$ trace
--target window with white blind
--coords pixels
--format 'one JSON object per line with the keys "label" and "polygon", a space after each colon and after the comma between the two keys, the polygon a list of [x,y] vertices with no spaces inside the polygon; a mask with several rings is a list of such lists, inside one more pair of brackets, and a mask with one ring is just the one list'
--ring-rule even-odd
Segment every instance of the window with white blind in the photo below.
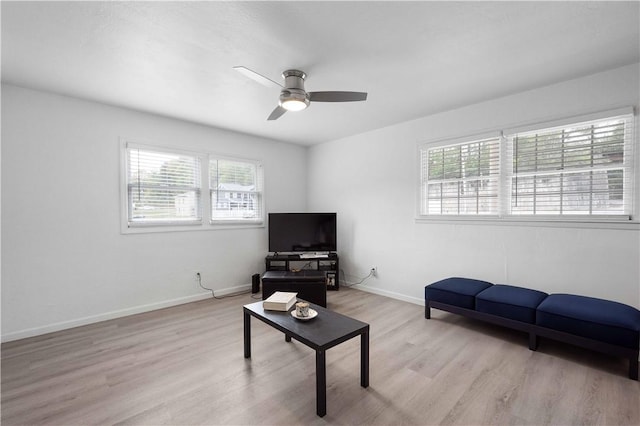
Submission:
{"label": "window with white blind", "polygon": [[202,222],[200,185],[201,181],[201,170],[200,159],[194,155],[183,153],[127,146],[127,180],[128,220],[129,226],[143,225],[177,224],[197,224]]}
{"label": "window with white blind", "polygon": [[[253,226],[261,226],[264,222],[263,171],[260,161],[226,158],[204,152],[192,152],[136,144],[124,141],[122,145],[123,173],[122,183],[123,193],[122,232],[127,233],[206,229]],[[202,195],[202,188],[208,188],[210,196]]]}
{"label": "window with white blind", "polygon": [[516,215],[630,215],[630,192],[632,171],[631,166],[631,115],[609,118],[548,129],[537,130],[509,135],[508,154],[512,159],[510,213]]}
{"label": "window with white blind", "polygon": [[423,218],[484,216],[488,218],[520,220],[577,220],[589,221],[616,220],[629,221],[633,214],[633,188],[636,178],[632,150],[634,142],[634,120],[632,109],[627,109],[593,115],[573,121],[566,120],[560,125],[530,125],[525,128],[504,131],[505,136],[452,144],[425,144],[420,147],[420,175],[419,216]]}
{"label": "window with white blind", "polygon": [[262,185],[262,168],[259,163],[242,160],[234,160],[218,158],[209,158],[209,172],[211,211],[211,222],[240,221],[249,221],[262,222],[263,218]]}
{"label": "window with white blind", "polygon": [[498,200],[500,157],[500,138],[493,138],[483,140],[443,146],[421,148],[421,215],[496,215],[498,211]]}

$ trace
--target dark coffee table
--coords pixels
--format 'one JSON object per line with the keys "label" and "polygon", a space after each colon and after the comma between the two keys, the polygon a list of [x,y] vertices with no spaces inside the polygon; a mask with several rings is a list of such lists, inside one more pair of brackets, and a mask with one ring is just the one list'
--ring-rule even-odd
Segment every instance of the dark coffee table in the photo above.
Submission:
{"label": "dark coffee table", "polygon": [[369,387],[369,324],[357,320],[332,311],[315,304],[310,304],[310,307],[318,312],[318,316],[308,321],[300,321],[292,317],[290,312],[264,310],[262,301],[243,306],[244,320],[244,358],[251,358],[251,333],[250,320],[252,316],[284,333],[286,341],[291,341],[292,338],[308,346],[316,351],[316,389],[317,415],[321,417],[326,414],[326,360],[325,351],[339,344],[359,335],[361,336],[361,387]]}

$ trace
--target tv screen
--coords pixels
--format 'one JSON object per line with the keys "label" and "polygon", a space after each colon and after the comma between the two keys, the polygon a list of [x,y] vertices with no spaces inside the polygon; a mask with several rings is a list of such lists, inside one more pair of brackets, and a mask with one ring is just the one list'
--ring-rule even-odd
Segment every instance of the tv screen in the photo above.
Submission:
{"label": "tv screen", "polygon": [[269,237],[269,252],[333,252],[337,251],[336,237],[337,221],[336,213],[269,213],[268,233]]}

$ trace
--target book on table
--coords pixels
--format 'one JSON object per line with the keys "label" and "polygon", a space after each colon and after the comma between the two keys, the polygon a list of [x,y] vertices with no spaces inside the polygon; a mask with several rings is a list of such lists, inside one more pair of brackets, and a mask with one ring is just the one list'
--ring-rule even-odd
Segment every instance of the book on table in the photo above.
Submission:
{"label": "book on table", "polygon": [[296,300],[297,292],[284,292],[276,291],[263,302],[263,308],[266,310],[287,311],[295,304]]}

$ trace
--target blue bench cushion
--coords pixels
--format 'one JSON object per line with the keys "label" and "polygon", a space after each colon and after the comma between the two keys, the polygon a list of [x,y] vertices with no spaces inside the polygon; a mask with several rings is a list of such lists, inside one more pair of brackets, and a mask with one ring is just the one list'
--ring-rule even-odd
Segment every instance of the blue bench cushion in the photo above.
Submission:
{"label": "blue bench cushion", "polygon": [[536,323],[541,326],[621,346],[638,349],[640,330],[640,311],[630,306],[616,302],[582,296],[566,294],[551,294],[538,307]]}
{"label": "blue bench cushion", "polygon": [[491,314],[515,320],[534,324],[536,317],[536,308],[548,295],[543,292],[514,286],[504,285],[494,285],[484,290],[476,295],[476,309],[477,311]]}
{"label": "blue bench cushion", "polygon": [[480,292],[491,286],[491,283],[479,280],[456,277],[452,277],[436,282],[425,287],[425,300],[431,300],[447,304],[475,310],[475,296]]}

